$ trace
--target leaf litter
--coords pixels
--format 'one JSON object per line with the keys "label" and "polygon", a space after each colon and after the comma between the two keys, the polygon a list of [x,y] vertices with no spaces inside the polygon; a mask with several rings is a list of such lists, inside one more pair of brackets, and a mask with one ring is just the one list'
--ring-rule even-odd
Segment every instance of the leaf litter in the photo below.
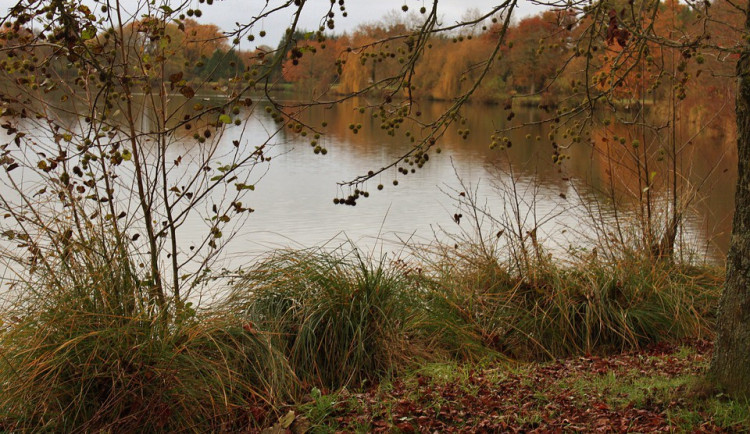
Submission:
{"label": "leaf litter", "polygon": [[593,432],[598,433],[641,432],[747,432],[750,428],[747,404],[734,402],[714,391],[701,394],[696,382],[704,376],[712,351],[711,343],[702,339],[677,344],[659,343],[638,351],[606,356],[587,355],[544,363],[527,363],[514,366],[498,362],[480,366],[454,365],[427,367],[409,375],[400,376],[357,393],[344,389],[329,395],[322,408],[319,400],[304,404],[299,410],[310,418],[309,430],[313,432],[344,432],[463,433],[486,432],[533,433]]}

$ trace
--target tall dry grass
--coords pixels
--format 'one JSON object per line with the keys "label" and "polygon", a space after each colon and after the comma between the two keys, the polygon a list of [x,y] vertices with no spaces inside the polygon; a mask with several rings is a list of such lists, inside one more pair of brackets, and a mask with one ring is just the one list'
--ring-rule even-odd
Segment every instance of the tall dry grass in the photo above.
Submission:
{"label": "tall dry grass", "polygon": [[39,431],[59,432],[88,431],[146,432],[161,431],[226,431],[264,425],[272,407],[292,395],[296,382],[283,356],[274,349],[266,336],[248,327],[234,313],[216,310],[197,312],[188,307],[176,315],[148,304],[148,285],[131,273],[130,264],[119,262],[117,257],[78,254],[67,259],[68,271],[57,273],[53,280],[46,274],[25,283],[24,295],[14,306],[2,311],[0,334],[0,430],[12,432]]}
{"label": "tall dry grass", "polygon": [[350,253],[332,253],[319,250],[289,251],[279,252],[244,273],[225,302],[225,308],[242,314],[257,327],[275,338],[273,342],[287,357],[297,376],[308,384],[336,389],[346,385],[357,387],[368,381],[374,381],[409,364],[414,358],[426,354],[416,326],[425,312],[421,309],[420,288],[418,281],[381,261],[365,258],[354,248]]}

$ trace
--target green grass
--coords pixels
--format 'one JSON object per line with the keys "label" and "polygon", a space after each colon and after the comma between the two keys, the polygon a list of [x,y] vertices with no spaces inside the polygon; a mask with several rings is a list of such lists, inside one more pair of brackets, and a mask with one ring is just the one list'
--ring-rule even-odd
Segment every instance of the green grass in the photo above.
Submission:
{"label": "green grass", "polygon": [[[474,430],[482,416],[502,408],[498,417],[507,423],[506,430],[513,427],[526,429],[545,427],[549,422],[572,418],[570,429],[593,429],[605,418],[613,421],[628,420],[633,417],[642,419],[632,429],[666,428],[680,432],[694,432],[708,422],[714,427],[737,431],[750,430],[750,405],[747,401],[733,400],[715,392],[700,394],[696,392],[709,358],[695,353],[694,348],[684,347],[673,353],[642,356],[637,353],[613,356],[605,372],[598,373],[593,368],[601,358],[575,358],[541,364],[527,363],[513,367],[506,364],[446,363],[431,363],[382,384],[377,389],[353,396],[347,391],[315,396],[303,407],[313,423],[313,432],[352,431],[358,420],[380,421],[390,429],[397,431],[400,423],[408,422],[412,427],[419,426],[419,417],[425,417],[435,426]],[[670,363],[676,358],[682,358],[682,365],[675,375],[669,374]]]}
{"label": "green grass", "polygon": [[[691,432],[699,430],[701,424],[709,419],[721,427],[732,429],[739,427],[750,430],[750,402],[741,400],[731,400],[723,394],[701,392],[704,380],[701,375],[682,374],[674,376],[669,376],[659,372],[645,372],[640,369],[624,369],[616,373],[612,371],[605,374],[595,374],[587,373],[563,379],[555,386],[560,387],[569,387],[577,393],[577,400],[584,407],[587,401],[598,396],[614,409],[630,406],[645,408],[656,405],[665,407],[669,422],[683,432]],[[689,363],[701,372],[707,369],[707,360],[697,359]],[[694,353],[693,348],[683,347],[674,356],[683,359]],[[665,360],[661,357],[653,357],[654,361]]]}

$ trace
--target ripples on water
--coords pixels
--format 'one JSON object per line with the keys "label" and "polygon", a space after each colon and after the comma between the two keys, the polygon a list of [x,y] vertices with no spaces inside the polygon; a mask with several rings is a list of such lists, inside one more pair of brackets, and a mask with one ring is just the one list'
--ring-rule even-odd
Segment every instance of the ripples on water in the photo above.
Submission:
{"label": "ripples on water", "polygon": [[[330,108],[315,108],[305,118],[314,126],[327,121],[329,134],[322,139],[329,152],[326,156],[313,155],[307,138],[284,132],[275,142],[276,153],[268,172],[248,199],[255,210],[228,252],[233,256],[249,253],[255,254],[279,247],[308,247],[328,243],[333,246],[345,238],[353,240],[357,246],[397,251],[402,241],[429,242],[445,234],[469,230],[471,222],[464,218],[460,227],[454,222],[454,214],[459,213],[458,193],[466,189],[476,189],[478,203],[488,208],[501,221],[510,202],[511,170],[521,199],[521,215],[526,221],[525,230],[531,230],[539,222],[539,238],[548,250],[557,253],[588,245],[592,236],[591,213],[606,220],[613,215],[605,189],[602,165],[585,144],[571,150],[573,156],[561,168],[551,162],[551,147],[534,138],[547,136],[542,127],[534,126],[510,132],[509,137],[514,146],[506,151],[491,151],[488,146],[492,129],[502,127],[506,114],[498,107],[468,106],[465,113],[471,133],[468,141],[459,137],[454,128],[440,142],[442,154],[433,153],[429,163],[409,176],[398,174],[395,169],[369,182],[365,188],[373,194],[353,207],[332,204],[332,198],[349,195],[350,190],[337,188],[337,182],[348,180],[388,163],[407,148],[404,138],[394,139],[379,129],[379,122],[358,113],[353,103]],[[720,186],[709,193],[725,210],[697,207],[686,217],[684,238],[691,247],[707,254],[713,260],[721,260],[726,247],[726,233],[730,227],[732,180],[725,174],[723,179],[706,183]],[[252,127],[262,136],[273,123],[263,112],[253,119]],[[517,114],[531,122],[540,119],[536,110],[522,110]],[[365,125],[358,134],[352,134],[348,127],[351,122]],[[692,173],[696,180],[703,179],[705,168]],[[440,104],[431,104],[425,111],[443,109]],[[626,219],[632,212],[620,209],[620,216]],[[378,182],[386,187],[381,193],[376,190]],[[394,178],[399,180],[399,186],[391,185]]]}
{"label": "ripples on water", "polygon": [[[508,216],[513,217],[511,192],[514,178],[525,232],[538,226],[538,237],[548,251],[557,254],[588,246],[596,235],[592,222],[596,220],[612,221],[613,211],[606,194],[609,171],[589,145],[582,144],[570,149],[571,158],[561,167],[551,163],[551,147],[535,137],[546,137],[545,129],[538,125],[511,131],[508,135],[513,147],[506,151],[492,151],[488,147],[492,130],[503,127],[506,115],[500,107],[468,106],[464,109],[471,135],[465,141],[452,129],[440,140],[441,154],[432,153],[429,164],[406,177],[392,169],[364,186],[372,194],[354,207],[333,204],[332,198],[350,195],[350,190],[336,184],[387,164],[409,148],[405,137],[392,138],[380,129],[378,120],[359,113],[354,103],[315,107],[303,116],[312,125],[328,124],[320,141],[328,150],[327,156],[313,155],[309,139],[285,130],[271,139],[271,164],[256,169],[254,176],[262,176],[255,191],[249,192],[242,202],[256,210],[237,230],[235,237],[225,250],[222,263],[228,267],[238,267],[273,249],[288,247],[337,246],[348,239],[361,248],[377,252],[400,252],[404,242],[428,243],[438,239],[452,242],[449,235],[465,231],[473,237],[475,231],[465,209],[459,207],[460,192],[475,192],[477,202],[501,222]],[[703,184],[703,202],[699,201],[686,218],[683,236],[690,246],[713,261],[721,261],[726,250],[731,223],[734,162],[703,155],[691,169],[691,181],[699,183],[719,161],[718,176]],[[233,140],[240,139],[251,147],[266,140],[270,131],[275,131],[274,122],[264,110],[254,110],[248,122],[241,127],[228,127],[221,138],[220,149],[231,150]],[[183,249],[198,240],[212,224],[194,217],[179,231]],[[194,140],[173,144],[168,153],[169,160],[195,152]],[[536,110],[517,110],[517,118],[532,123],[540,119]],[[443,104],[424,103],[419,108],[428,115],[444,109]],[[499,229],[486,220],[481,229],[490,237]],[[363,128],[356,135],[347,127],[351,123],[363,123]],[[459,226],[455,221],[455,214],[465,215]],[[620,216],[633,216],[632,212],[622,209]],[[378,182],[386,186],[381,193],[376,188]],[[397,188],[391,183],[395,179],[400,180]],[[191,170],[187,163],[182,170]]]}

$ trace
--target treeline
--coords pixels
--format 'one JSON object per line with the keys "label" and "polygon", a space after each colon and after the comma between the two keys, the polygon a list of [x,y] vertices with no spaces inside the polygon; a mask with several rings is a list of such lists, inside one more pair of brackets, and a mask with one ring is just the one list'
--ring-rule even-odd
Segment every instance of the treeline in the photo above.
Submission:
{"label": "treeline", "polygon": [[[283,79],[314,95],[325,93],[344,94],[359,92],[382,83],[389,86],[388,79],[404,68],[413,68],[413,78],[409,84],[412,97],[439,100],[451,100],[469,91],[492,57],[493,61],[484,79],[471,96],[476,101],[499,103],[513,95],[529,95],[534,102],[556,104],[567,98],[593,90],[616,90],[607,94],[617,100],[660,99],[673,95],[680,99],[687,97],[686,88],[694,95],[720,97],[722,101],[733,85],[722,78],[733,71],[735,59],[725,59],[697,49],[680,51],[658,43],[644,45],[638,56],[623,53],[631,38],[627,23],[631,8],[624,2],[615,1],[608,17],[581,17],[566,11],[548,11],[524,18],[505,29],[502,19],[486,20],[486,24],[462,28],[461,33],[432,35],[423,54],[414,65],[409,65],[415,46],[414,26],[392,15],[381,23],[362,25],[353,33],[327,38],[311,33],[297,41],[296,54],[287,53],[283,67]],[[696,10],[674,0],[668,0],[660,6],[663,10],[647,23],[655,37],[676,41],[682,35],[698,35],[720,46],[732,46],[739,38],[737,18],[725,3],[712,5],[714,16],[725,17],[725,21],[709,21]],[[593,25],[595,19],[610,21],[605,35]],[[491,55],[504,32],[505,41],[495,58]]]}
{"label": "treeline", "polygon": [[[683,100],[691,92],[705,99],[700,103],[725,101],[734,84],[722,78],[732,74],[736,59],[699,50],[699,46],[733,46],[740,38],[738,17],[725,2],[712,5],[712,20],[708,20],[695,9],[673,0],[663,2],[653,20],[640,21],[641,30],[629,28],[630,5],[623,1],[613,1],[609,16],[579,16],[569,11],[548,11],[524,18],[506,28],[502,18],[489,19],[472,26],[462,26],[460,33],[441,33],[430,35],[420,56],[413,56],[418,48],[418,16],[392,14],[377,23],[360,25],[352,34],[333,35],[300,30],[284,36],[276,48],[261,44],[253,50],[243,50],[238,39],[231,40],[218,26],[187,18],[169,23],[144,19],[130,23],[123,28],[85,35],[93,51],[115,50],[113,39],[121,40],[147,54],[122,60],[151,78],[179,76],[181,80],[212,82],[235,79],[250,83],[262,76],[274,83],[289,83],[303,96],[344,95],[376,89],[401,88],[415,99],[452,100],[468,92],[492,60],[484,78],[471,95],[474,101],[499,103],[511,96],[529,96],[530,101],[549,106],[599,90],[620,101],[655,100],[672,96]],[[630,31],[651,31],[655,42],[643,46],[636,56],[622,49],[630,43]],[[0,35],[0,44],[7,48],[22,44],[30,36],[6,27]],[[676,41],[682,35],[699,35],[694,49],[680,50],[658,42],[659,38]],[[21,59],[12,59],[12,51],[0,63],[0,68],[9,73],[24,71]],[[74,77],[73,62],[60,61],[51,67],[59,78]],[[406,85],[389,79],[405,68],[411,69],[410,82]],[[45,52],[53,49],[39,45],[38,59],[53,58]],[[245,35],[256,44],[265,33],[261,31],[258,35]],[[166,58],[149,60],[149,52],[162,53]],[[596,20],[610,22],[609,26],[594,25]],[[505,40],[493,57],[499,38]],[[151,69],[158,62],[159,71]]]}
{"label": "treeline", "polygon": [[[245,76],[251,68],[261,64],[265,54],[274,50],[266,47],[250,51],[239,49],[237,44],[233,44],[219,27],[213,24],[203,24],[188,18],[165,25],[162,21],[143,19],[129,23],[121,29],[110,28],[104,31],[93,28],[83,30],[83,39],[87,40],[89,49],[94,53],[116,52],[119,61],[127,63],[132,71],[143,72],[143,78],[150,77],[154,79],[163,74],[167,77],[178,73],[186,81],[208,81],[213,82]],[[35,37],[28,29],[19,29],[6,26],[0,30],[0,45],[7,49],[10,55],[0,61],[0,67],[6,74],[20,74],[27,68],[22,59],[13,56],[13,47],[21,48]],[[75,56],[62,57],[53,55],[54,47],[39,44],[33,48],[37,62],[25,60],[29,67],[33,68],[43,64],[45,71],[63,79],[76,77],[79,72],[74,70]],[[120,54],[114,43],[115,38],[129,47]],[[115,71],[122,66],[114,66]]]}
{"label": "treeline", "polygon": [[[126,27],[126,39],[135,44],[142,44],[147,50],[149,45],[157,45],[169,54],[163,62],[165,75],[180,74],[185,80],[216,81],[242,77],[257,61],[260,50],[250,51],[238,49],[237,44],[232,44],[223,31],[215,24],[203,24],[189,18],[168,24],[161,30],[162,36],[153,40],[154,30],[147,28],[152,24],[147,21],[138,21]],[[157,21],[154,25],[164,25]],[[151,35],[147,39],[146,34]]]}

